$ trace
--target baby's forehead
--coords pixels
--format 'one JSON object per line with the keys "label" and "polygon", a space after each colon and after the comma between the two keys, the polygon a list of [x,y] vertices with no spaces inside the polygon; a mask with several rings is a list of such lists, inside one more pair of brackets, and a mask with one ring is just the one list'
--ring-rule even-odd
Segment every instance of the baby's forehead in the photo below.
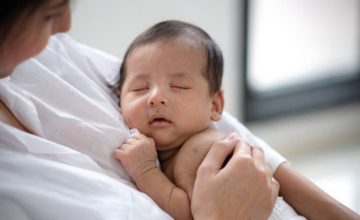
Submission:
{"label": "baby's forehead", "polygon": [[165,39],[148,42],[136,45],[127,56],[125,61],[128,66],[131,61],[129,60],[137,60],[137,62],[144,63],[149,59],[154,59],[160,54],[168,54],[170,55],[165,57],[172,59],[173,55],[180,55],[179,57],[175,58],[177,61],[191,59],[190,57],[193,57],[193,61],[200,62],[202,66],[206,66],[207,62],[207,53],[205,48],[202,44],[190,39],[174,39]]}
{"label": "baby's forehead", "polygon": [[[202,43],[193,39],[185,38],[184,37],[178,38],[171,37],[171,38],[158,39],[150,42],[144,42],[135,46],[132,51],[128,55],[126,61],[126,65],[128,70],[134,67],[133,65],[142,66],[144,69],[149,63],[152,67],[152,63],[157,62],[156,57],[160,54],[162,60],[165,53],[170,55],[166,57],[170,59],[175,59],[175,61],[169,64],[168,62],[161,62],[164,68],[172,69],[178,71],[171,74],[176,78],[185,78],[182,73],[182,69],[189,67],[187,64],[190,57],[192,63],[197,63],[196,66],[191,66],[199,70],[200,73],[205,76],[205,73],[207,65],[207,54],[204,47]],[[173,58],[172,54],[176,54],[179,53],[185,55]],[[130,71],[126,74],[128,74],[133,71]],[[170,66],[176,66],[173,68]],[[197,68],[200,67],[200,70]],[[167,63],[168,65],[164,64]]]}
{"label": "baby's forehead", "polygon": [[185,35],[180,35],[182,36],[173,37],[169,37],[159,38],[155,40],[148,42],[144,42],[144,43],[137,46],[136,48],[140,48],[144,46],[149,46],[158,44],[159,45],[167,45],[171,47],[172,46],[180,46],[193,49],[195,51],[201,51],[205,52],[205,45],[203,41],[198,37],[191,38],[191,36]]}
{"label": "baby's forehead", "polygon": [[[184,79],[193,80],[195,75],[189,72],[166,72],[166,75],[170,77],[172,79]],[[133,73],[133,78],[137,80],[147,80],[151,78],[151,74],[148,73],[150,72],[145,72],[143,73]]]}

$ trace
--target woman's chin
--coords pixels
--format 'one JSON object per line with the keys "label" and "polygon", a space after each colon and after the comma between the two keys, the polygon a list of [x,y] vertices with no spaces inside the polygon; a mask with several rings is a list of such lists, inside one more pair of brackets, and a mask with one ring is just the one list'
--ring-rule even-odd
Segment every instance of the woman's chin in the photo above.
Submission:
{"label": "woman's chin", "polygon": [[10,76],[14,69],[15,68],[9,68],[7,69],[0,69],[0,78],[4,78]]}

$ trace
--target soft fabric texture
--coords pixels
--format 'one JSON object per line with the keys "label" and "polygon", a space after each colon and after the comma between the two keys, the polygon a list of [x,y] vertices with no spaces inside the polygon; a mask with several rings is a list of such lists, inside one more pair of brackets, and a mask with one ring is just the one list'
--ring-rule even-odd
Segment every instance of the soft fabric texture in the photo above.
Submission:
{"label": "soft fabric texture", "polygon": [[[120,163],[112,157],[113,149],[117,148],[129,135],[118,109],[117,104],[110,96],[112,92],[106,85],[110,82],[106,77],[110,72],[114,75],[119,69],[119,61],[110,57],[98,56],[91,60],[73,40],[65,35],[60,35],[52,38],[44,51],[36,57],[29,60],[18,66],[10,77],[0,80],[0,97],[21,123],[33,133],[44,138],[69,147],[87,155],[95,160],[109,175],[123,179],[131,180],[122,168]],[[101,65],[97,66],[93,59]]]}
{"label": "soft fabric texture", "polygon": [[[0,212],[11,219],[13,214],[18,214],[17,219],[166,219],[170,217],[158,208],[155,203],[142,193],[133,189],[133,184],[119,162],[112,157],[112,153],[130,134],[119,113],[117,96],[110,88],[117,80],[120,63],[118,59],[76,42],[66,34],[59,34],[52,37],[47,47],[41,54],[19,65],[11,76],[0,80],[0,98],[14,114],[34,135],[28,134],[0,123]],[[213,126],[225,132],[237,132],[246,141],[264,149],[266,159],[274,171],[285,159],[262,141],[253,135],[232,116],[225,113],[223,119]]]}
{"label": "soft fabric texture", "polygon": [[0,214],[0,220],[26,220],[30,219],[43,220],[72,220],[85,219],[90,220],[117,219],[172,219],[164,212],[146,195],[108,176],[95,162],[85,155],[65,147],[0,123]]}

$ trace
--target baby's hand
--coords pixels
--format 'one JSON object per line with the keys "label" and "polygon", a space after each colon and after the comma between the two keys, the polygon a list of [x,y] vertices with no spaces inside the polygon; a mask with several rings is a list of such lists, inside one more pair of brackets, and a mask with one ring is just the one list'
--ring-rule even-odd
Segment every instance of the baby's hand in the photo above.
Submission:
{"label": "baby's hand", "polygon": [[128,174],[132,177],[135,182],[145,173],[150,170],[157,167],[156,163],[157,157],[156,149],[154,140],[144,135],[139,133],[135,133],[132,137],[126,140],[119,148],[114,151],[114,157],[119,160],[120,160]]}

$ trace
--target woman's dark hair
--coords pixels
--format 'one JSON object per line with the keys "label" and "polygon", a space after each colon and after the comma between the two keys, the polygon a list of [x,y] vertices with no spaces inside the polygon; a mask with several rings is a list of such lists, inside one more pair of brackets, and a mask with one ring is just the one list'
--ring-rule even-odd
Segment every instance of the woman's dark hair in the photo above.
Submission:
{"label": "woman's dark hair", "polygon": [[205,50],[207,57],[206,69],[205,76],[209,83],[210,93],[213,94],[221,89],[221,85],[223,72],[223,58],[221,50],[215,42],[205,31],[198,27],[192,24],[180,21],[174,20],[168,20],[156,24],[148,29],[137,37],[130,45],[125,54],[122,65],[120,69],[120,79],[117,88],[120,92],[126,77],[126,61],[129,55],[138,47],[142,46],[159,41],[165,40],[188,39],[194,42],[199,42]]}
{"label": "woman's dark hair", "polygon": [[8,36],[8,35],[12,30],[16,22],[19,22],[19,19],[22,19],[25,23],[27,18],[30,15],[34,12],[47,1],[45,0],[0,0],[0,42],[4,42]]}

